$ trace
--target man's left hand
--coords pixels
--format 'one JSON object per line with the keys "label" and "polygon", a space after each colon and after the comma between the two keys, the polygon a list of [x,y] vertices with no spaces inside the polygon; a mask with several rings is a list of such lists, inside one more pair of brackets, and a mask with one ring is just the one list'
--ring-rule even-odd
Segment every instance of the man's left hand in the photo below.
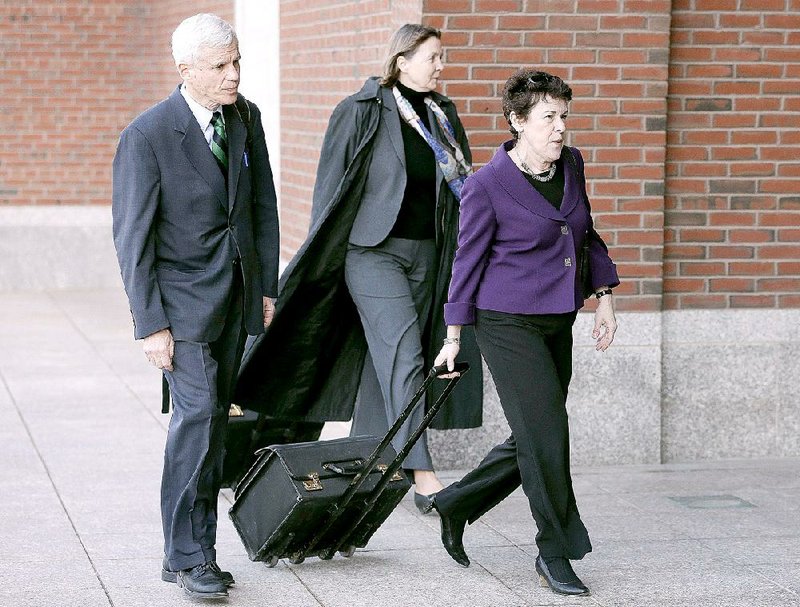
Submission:
{"label": "man's left hand", "polygon": [[275,309],[274,299],[270,297],[264,296],[263,299],[263,308],[264,328],[266,329],[271,323],[274,315]]}

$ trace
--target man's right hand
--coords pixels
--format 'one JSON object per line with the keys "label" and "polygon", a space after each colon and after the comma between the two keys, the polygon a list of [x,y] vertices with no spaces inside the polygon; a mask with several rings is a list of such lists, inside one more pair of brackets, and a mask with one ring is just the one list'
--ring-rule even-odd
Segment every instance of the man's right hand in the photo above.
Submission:
{"label": "man's right hand", "polygon": [[174,341],[170,330],[167,328],[156,332],[148,336],[143,339],[143,348],[148,361],[159,369],[163,369],[171,372],[173,370],[172,361],[174,353]]}

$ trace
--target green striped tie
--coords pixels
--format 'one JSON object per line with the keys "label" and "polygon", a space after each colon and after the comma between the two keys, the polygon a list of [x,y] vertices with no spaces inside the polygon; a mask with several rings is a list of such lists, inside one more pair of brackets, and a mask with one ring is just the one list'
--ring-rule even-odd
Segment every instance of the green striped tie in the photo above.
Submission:
{"label": "green striped tie", "polygon": [[214,130],[212,135],[211,146],[212,152],[223,175],[227,177],[228,169],[228,159],[227,152],[228,148],[224,122],[219,111],[215,111],[212,116],[211,123]]}

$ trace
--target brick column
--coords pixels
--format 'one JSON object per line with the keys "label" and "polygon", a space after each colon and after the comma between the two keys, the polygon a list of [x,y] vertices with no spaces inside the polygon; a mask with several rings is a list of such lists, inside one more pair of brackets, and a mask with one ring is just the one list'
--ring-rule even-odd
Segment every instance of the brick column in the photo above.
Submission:
{"label": "brick column", "polygon": [[390,36],[403,22],[420,22],[421,8],[419,0],[396,1],[389,3],[377,0],[359,1],[355,0],[321,4],[298,0],[282,0],[280,4],[281,14],[281,75],[282,141],[281,224],[282,256],[288,260],[304,241],[308,230],[312,195],[319,154],[328,120],[333,109],[345,97],[358,91],[368,76],[379,75]]}
{"label": "brick column", "polygon": [[669,97],[669,141],[666,168],[665,309],[711,308],[787,308],[800,306],[800,113],[800,2],[769,0],[735,2],[722,0],[676,0],[673,4],[672,46]]}

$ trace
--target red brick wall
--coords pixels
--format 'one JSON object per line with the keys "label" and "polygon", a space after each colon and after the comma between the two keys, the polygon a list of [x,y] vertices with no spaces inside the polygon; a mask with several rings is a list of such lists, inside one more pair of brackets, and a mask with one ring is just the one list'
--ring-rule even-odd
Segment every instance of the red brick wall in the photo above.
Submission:
{"label": "red brick wall", "polygon": [[420,18],[419,1],[361,0],[339,1],[322,5],[301,0],[282,0],[280,4],[281,34],[281,228],[282,254],[285,259],[290,258],[304,240],[307,234],[316,167],[329,116],[337,103],[360,88],[367,77],[379,74],[389,38],[395,29],[406,22],[418,22]]}
{"label": "red brick wall", "polygon": [[23,0],[0,3],[0,108],[3,118],[0,129],[0,204],[109,204],[111,195],[111,162],[120,130],[138,113],[168,95],[178,80],[169,50],[169,35],[182,18],[203,10],[216,11],[224,18],[232,19],[233,1],[116,2],[111,0]]}
{"label": "red brick wall", "polygon": [[[379,71],[388,37],[401,23],[420,20],[443,28],[446,56],[443,92],[454,98],[468,130],[477,165],[484,164],[507,134],[497,95],[503,82],[518,66],[540,66],[564,77],[576,91],[570,121],[570,143],[583,149],[598,226],[610,245],[624,280],[618,300],[621,309],[640,310],[710,307],[800,307],[800,68],[800,0],[343,0],[325,4],[281,0],[282,197],[283,258],[289,259],[305,238],[316,164],[327,120],[334,105]],[[169,36],[181,18],[205,10],[233,21],[233,0],[167,0],[163,2],[95,0],[20,0],[0,4],[0,204],[107,204],[110,199],[110,163],[119,132],[136,114],[169,94],[178,81],[169,51]]]}
{"label": "red brick wall", "polygon": [[666,308],[800,307],[800,95],[800,0],[674,0],[673,9],[669,102],[664,283]]}
{"label": "red brick wall", "polygon": [[0,79],[3,135],[0,139],[0,201],[4,204],[57,204],[108,203],[110,199],[110,159],[120,128],[121,116],[130,114],[131,108],[152,95],[146,83],[136,89],[129,86],[134,73],[143,71],[145,63],[139,51],[138,25],[143,11],[131,4],[108,2],[22,0],[14,3],[5,2],[0,5]]}

